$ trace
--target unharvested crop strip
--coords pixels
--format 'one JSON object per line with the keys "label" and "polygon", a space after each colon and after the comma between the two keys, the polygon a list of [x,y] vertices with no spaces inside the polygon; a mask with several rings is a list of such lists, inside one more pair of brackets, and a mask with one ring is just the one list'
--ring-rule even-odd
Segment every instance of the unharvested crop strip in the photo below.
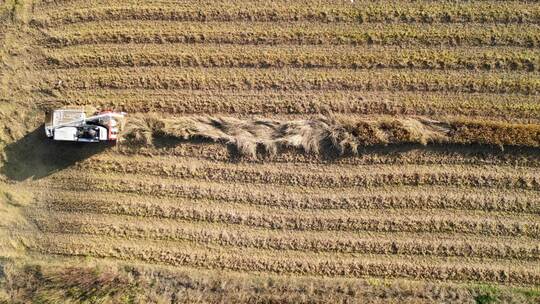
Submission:
{"label": "unharvested crop strip", "polygon": [[59,68],[143,66],[208,67],[280,68],[284,67],[303,68],[335,68],[358,69],[400,68],[417,69],[435,69],[454,70],[458,69],[475,70],[515,70],[538,71],[540,67],[540,53],[534,50],[524,49],[511,50],[497,49],[426,49],[405,49],[390,47],[335,47],[329,55],[328,47],[312,46],[297,47],[283,46],[275,47],[243,45],[245,46],[197,45],[181,47],[166,45],[141,45],[141,47],[128,46],[116,47],[112,45],[98,45],[49,50],[43,63],[46,67]]}
{"label": "unharvested crop strip", "polygon": [[[478,175],[511,176],[517,176],[534,179],[537,175],[536,168],[491,165],[486,163],[479,163],[471,165],[453,165],[447,164],[443,167],[433,169],[432,164],[423,165],[414,163],[409,165],[394,166],[393,164],[377,164],[358,166],[354,164],[331,162],[322,163],[315,167],[309,164],[282,162],[273,163],[269,162],[250,163],[223,161],[210,161],[193,157],[175,157],[171,155],[123,155],[114,150],[107,153],[96,155],[90,159],[75,164],[72,168],[87,171],[102,171],[103,173],[120,171],[128,174],[131,170],[144,174],[146,171],[150,175],[159,175],[150,173],[161,170],[163,178],[169,175],[174,176],[175,167],[182,171],[188,167],[193,171],[208,169],[224,169],[251,172],[262,171],[266,173],[299,173],[311,175],[345,176],[350,175],[366,175],[380,173],[403,173],[412,172],[420,174],[427,172],[438,173],[461,173],[465,172]],[[194,176],[203,177],[204,173],[194,172]]]}
{"label": "unharvested crop strip", "polygon": [[275,45],[281,44],[304,45],[376,45],[431,46],[439,45],[454,46],[506,46],[535,47],[540,44],[539,25],[508,25],[503,27],[494,25],[471,24],[459,25],[434,25],[430,26],[410,24],[368,24],[362,25],[339,23],[334,24],[316,23],[297,23],[293,28],[287,23],[262,23],[248,22],[242,23],[232,22],[178,23],[151,21],[119,21],[77,24],[46,30],[47,37],[41,42],[48,47],[62,47],[71,45],[113,43],[119,44],[130,43],[201,43]]}
{"label": "unharvested crop strip", "polygon": [[[495,149],[489,146],[465,146],[454,144],[448,144],[424,146],[420,144],[401,144],[403,145],[366,147],[359,148],[359,155],[343,158],[322,158],[317,155],[308,154],[294,150],[287,150],[275,155],[271,158],[263,157],[259,159],[250,159],[244,158],[243,161],[251,163],[271,162],[276,163],[284,163],[335,164],[343,164],[360,166],[367,165],[486,165],[540,168],[540,156],[535,148],[511,147],[504,147],[504,149]],[[231,155],[228,147],[217,143],[208,143],[203,145],[199,143],[184,142],[180,145],[170,145],[155,147],[151,146],[145,147],[136,146],[118,145],[116,152],[126,156],[163,156],[197,158],[202,160],[219,161],[231,161]]]}
{"label": "unharvested crop strip", "polygon": [[189,68],[143,67],[133,68],[123,67],[121,68],[99,68],[59,69],[51,70],[50,76],[43,80],[43,89],[127,89],[210,90],[264,90],[287,91],[331,90],[354,91],[395,91],[473,93],[517,93],[525,95],[535,95],[540,93],[540,77],[528,73],[510,72],[492,72],[428,71],[390,70],[356,70],[345,73],[338,69],[271,69],[227,68],[209,68],[205,69]]}
{"label": "unharvested crop strip", "polygon": [[[279,7],[286,6],[291,3],[286,0],[274,0],[270,1],[262,0],[253,0],[248,3],[236,0],[166,0],[155,0],[151,3],[165,6],[188,7],[201,6],[210,7],[214,5],[219,7],[228,6],[238,6],[243,7],[250,5],[253,7]],[[68,10],[90,8],[97,6],[116,6],[109,0],[95,0],[90,3],[83,0],[36,0],[34,3],[35,8],[38,8],[43,11],[62,10]],[[442,0],[438,1],[432,0],[406,0],[395,4],[400,4],[403,6],[413,5],[423,6],[447,4],[454,4],[455,2],[451,0]],[[293,4],[307,6],[308,5],[335,6],[339,5],[343,6],[343,2],[339,0],[317,0],[314,4],[314,0],[297,0]],[[350,6],[360,6],[368,4],[374,4],[381,3],[381,0],[374,1],[368,0],[357,0]],[[470,4],[496,5],[500,5],[500,0],[484,0],[480,1],[474,1]],[[528,4],[532,2],[525,0],[510,0],[505,2],[506,5]],[[121,2],[129,6],[141,4],[139,0],[125,0]]]}
{"label": "unharvested crop strip", "polygon": [[125,4],[121,6],[108,4],[104,6],[99,5],[88,8],[71,7],[67,9],[49,10],[34,17],[35,22],[43,26],[56,26],[62,24],[96,21],[137,20],[200,21],[198,22],[219,21],[293,22],[304,21],[318,22],[383,23],[403,22],[410,23],[465,23],[469,22],[488,23],[540,23],[540,13],[538,9],[522,3],[516,2],[509,4],[473,2],[467,3],[417,3],[411,2],[392,5],[380,2],[376,3],[364,1],[359,1],[354,5],[342,5],[316,4],[310,5],[291,3],[276,5],[261,3],[244,3],[240,5],[236,3],[212,3],[212,5],[197,3],[186,3],[170,5],[163,3],[158,5]]}
{"label": "unharvested crop strip", "polygon": [[172,114],[196,114],[200,113],[213,114],[261,115],[280,114],[315,114],[338,113],[347,114],[420,115],[433,117],[449,115],[470,116],[519,122],[540,123],[540,104],[535,96],[525,96],[521,94],[463,93],[419,92],[398,92],[384,91],[372,93],[366,92],[336,91],[307,91],[293,92],[269,90],[252,91],[223,90],[217,91],[193,90],[115,89],[65,89],[56,93],[58,98],[46,101],[48,105],[58,104],[58,106],[75,105],[79,106],[90,105],[130,112],[158,112]]}
{"label": "unharvested crop strip", "polygon": [[319,257],[306,254],[274,257],[263,256],[253,253],[243,252],[219,253],[197,248],[172,248],[164,249],[162,245],[145,244],[142,248],[130,242],[118,242],[114,245],[105,244],[99,239],[94,240],[71,238],[63,235],[56,237],[51,236],[44,240],[32,245],[29,249],[43,253],[72,256],[77,255],[88,255],[101,258],[115,258],[125,260],[139,260],[155,263],[163,263],[178,266],[190,266],[199,268],[220,269],[228,269],[238,271],[252,271],[285,274],[307,274],[327,276],[361,277],[368,276],[398,277],[461,281],[475,280],[514,284],[534,285],[540,283],[540,278],[533,269],[526,270],[522,267],[516,267],[511,270],[497,265],[489,266],[470,263],[455,263],[416,260],[406,261],[363,259],[344,259],[339,261],[327,259],[323,256]]}

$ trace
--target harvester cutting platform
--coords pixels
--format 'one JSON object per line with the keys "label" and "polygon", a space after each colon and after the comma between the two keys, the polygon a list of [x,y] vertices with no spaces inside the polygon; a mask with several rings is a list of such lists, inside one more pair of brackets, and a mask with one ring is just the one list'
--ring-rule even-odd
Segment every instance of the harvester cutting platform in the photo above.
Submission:
{"label": "harvester cutting platform", "polygon": [[124,120],[126,113],[122,112],[104,111],[97,113],[93,116],[87,117],[83,109],[59,109],[47,114],[45,124],[45,132],[47,137],[60,141],[93,142],[115,142],[124,124]]}

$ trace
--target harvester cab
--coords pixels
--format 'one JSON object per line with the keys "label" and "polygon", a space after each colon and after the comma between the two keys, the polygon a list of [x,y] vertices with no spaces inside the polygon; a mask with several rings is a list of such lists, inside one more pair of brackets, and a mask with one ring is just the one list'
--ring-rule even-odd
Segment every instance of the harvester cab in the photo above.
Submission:
{"label": "harvester cab", "polygon": [[83,109],[58,109],[46,114],[45,129],[46,136],[54,140],[61,141],[90,142],[115,142],[119,134],[123,127],[126,113],[122,112],[102,111],[94,114],[93,116],[87,117]]}

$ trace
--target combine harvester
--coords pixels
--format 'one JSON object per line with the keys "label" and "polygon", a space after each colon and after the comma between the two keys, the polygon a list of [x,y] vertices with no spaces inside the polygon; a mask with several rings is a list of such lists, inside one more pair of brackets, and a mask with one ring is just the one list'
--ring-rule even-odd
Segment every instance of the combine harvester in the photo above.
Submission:
{"label": "combine harvester", "polygon": [[122,130],[126,113],[122,112],[106,111],[102,111],[94,114],[93,116],[87,117],[83,109],[59,109],[46,114],[45,125],[45,130],[46,136],[54,140],[61,141],[90,142],[111,142],[115,143],[121,130]]}

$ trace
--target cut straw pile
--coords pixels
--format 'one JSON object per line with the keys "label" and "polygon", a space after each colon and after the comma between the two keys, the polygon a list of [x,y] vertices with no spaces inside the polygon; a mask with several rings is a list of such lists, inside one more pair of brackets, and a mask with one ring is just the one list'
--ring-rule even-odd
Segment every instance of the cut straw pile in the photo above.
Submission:
{"label": "cut straw pile", "polygon": [[506,145],[540,147],[540,125],[522,125],[499,123],[471,122],[465,121],[442,122],[421,118],[391,118],[385,117],[364,119],[352,118],[335,118],[321,117],[312,119],[284,121],[272,119],[242,119],[227,117],[191,116],[172,118],[160,118],[155,115],[130,117],[123,134],[123,141],[132,144],[153,145],[155,137],[169,137],[185,140],[201,139],[231,145],[242,155],[255,157],[260,152],[273,155],[286,148],[300,149],[307,153],[319,154],[329,152],[340,154],[357,154],[362,146],[414,143],[425,145],[432,143],[485,144],[502,146]]}

